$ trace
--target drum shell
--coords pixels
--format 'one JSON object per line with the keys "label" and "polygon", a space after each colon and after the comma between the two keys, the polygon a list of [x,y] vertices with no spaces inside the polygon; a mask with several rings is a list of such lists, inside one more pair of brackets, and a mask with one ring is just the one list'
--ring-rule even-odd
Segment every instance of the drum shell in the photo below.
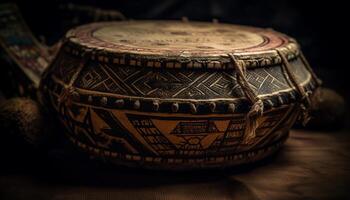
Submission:
{"label": "drum shell", "polygon": [[[175,169],[183,169],[223,167],[252,162],[259,160],[275,152],[286,139],[290,128],[300,114],[300,108],[297,91],[289,82],[283,70],[282,64],[258,68],[248,69],[247,76],[251,76],[250,84],[257,85],[256,79],[272,77],[269,84],[261,85],[257,93],[264,102],[264,113],[260,119],[254,140],[248,144],[243,141],[244,130],[246,125],[246,116],[250,107],[249,103],[244,96],[244,91],[237,84],[235,70],[221,70],[211,71],[207,69],[166,69],[142,68],[125,64],[106,62],[90,57],[82,58],[73,54],[63,46],[55,61],[51,65],[45,74],[41,84],[42,93],[45,98],[45,103],[55,112],[66,128],[69,139],[84,151],[96,156],[106,158],[115,163],[148,168]],[[317,86],[299,58],[290,61],[299,82],[306,91],[312,92]],[[176,88],[190,87],[202,76],[208,76],[199,84],[214,87],[216,94],[201,90],[204,95],[197,94],[189,90],[177,98],[173,98]],[[180,75],[188,78],[188,82],[170,81],[170,77],[180,77]],[[62,93],[70,86],[71,88],[69,99],[61,99]],[[157,89],[161,88],[163,92],[153,93],[148,92]],[[214,81],[207,77],[216,75]],[[237,88],[234,92],[228,93],[232,88]],[[78,74],[79,66],[83,68]],[[277,88],[276,83],[281,83]]]}

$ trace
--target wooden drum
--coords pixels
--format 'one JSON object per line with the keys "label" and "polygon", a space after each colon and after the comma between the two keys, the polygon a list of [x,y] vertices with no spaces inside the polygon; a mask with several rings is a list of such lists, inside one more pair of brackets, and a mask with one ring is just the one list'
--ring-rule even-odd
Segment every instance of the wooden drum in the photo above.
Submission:
{"label": "wooden drum", "polygon": [[71,30],[67,33],[59,53],[44,74],[40,87],[46,103],[55,112],[66,127],[69,139],[83,150],[98,157],[102,157],[118,164],[150,168],[173,169],[185,169],[223,167],[257,161],[275,152],[286,139],[290,128],[298,117],[306,121],[310,96],[320,83],[310,68],[295,40],[283,34],[267,29],[216,23],[169,21],[124,21],[119,22],[95,23],[81,26]]}

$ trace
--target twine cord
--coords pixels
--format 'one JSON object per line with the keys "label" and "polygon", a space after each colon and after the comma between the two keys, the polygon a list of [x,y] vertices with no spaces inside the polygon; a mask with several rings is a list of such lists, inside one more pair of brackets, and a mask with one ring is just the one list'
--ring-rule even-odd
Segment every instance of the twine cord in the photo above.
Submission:
{"label": "twine cord", "polygon": [[256,136],[256,130],[260,124],[260,118],[262,117],[263,113],[264,106],[262,101],[251,87],[247,79],[246,78],[246,67],[244,61],[238,60],[237,60],[233,54],[228,54],[235,68],[237,81],[240,86],[242,89],[246,97],[252,105],[250,110],[249,111],[246,116],[246,123],[245,127],[243,140],[242,143],[245,144],[249,144],[253,142],[253,140]]}
{"label": "twine cord", "polygon": [[[296,77],[292,71],[292,67],[282,50],[276,49],[277,53],[278,53],[282,60],[282,66],[290,80],[298,92],[300,96],[300,100],[301,116],[302,124],[305,126],[308,122],[310,120],[309,109],[311,105],[311,101],[310,97],[312,92],[308,91],[306,92],[303,86],[298,83]],[[322,83],[321,82],[317,77],[306,60],[302,53],[300,53],[302,61],[310,73],[312,77],[318,85]]]}
{"label": "twine cord", "polygon": [[71,106],[72,102],[72,97],[75,92],[75,90],[74,86],[75,82],[79,76],[84,67],[87,64],[86,53],[85,51],[82,55],[82,61],[80,62],[77,70],[73,75],[68,84],[64,86],[63,90],[58,99],[59,104],[65,103],[67,107],[68,106]]}

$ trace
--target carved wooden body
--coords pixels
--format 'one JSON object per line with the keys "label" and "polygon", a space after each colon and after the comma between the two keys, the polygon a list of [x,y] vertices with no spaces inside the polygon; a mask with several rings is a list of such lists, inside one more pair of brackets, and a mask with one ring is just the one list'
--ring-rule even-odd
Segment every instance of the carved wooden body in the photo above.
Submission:
{"label": "carved wooden body", "polygon": [[[221,167],[256,161],[276,151],[287,137],[290,128],[300,113],[300,105],[306,106],[303,99],[316,88],[317,81],[301,56],[298,45],[292,38],[270,30],[224,24],[217,24],[193,22],[189,23],[172,21],[131,21],[127,22],[97,23],[82,26],[68,32],[64,43],[57,57],[46,72],[41,84],[46,101],[58,115],[68,131],[68,136],[76,145],[92,154],[108,158],[118,163],[135,166],[178,169],[217,167]],[[254,110],[258,104],[259,113]]]}
{"label": "carved wooden body", "polygon": [[68,32],[58,53],[52,52],[37,42],[21,19],[16,7],[7,5],[1,7],[2,28],[0,34],[0,43],[9,57],[19,68],[12,73],[16,77],[25,77],[18,82],[20,93],[24,89],[35,95],[40,81],[40,92],[44,105],[52,109],[66,127],[69,138],[78,146],[92,154],[107,158],[117,163],[143,167],[177,169],[221,167],[256,161],[276,151],[287,137],[289,129],[300,115],[307,120],[307,108],[310,103],[309,97],[320,83],[313,73],[302,54],[296,41],[287,36],[272,30],[224,24],[168,21],[130,21],[106,23],[97,23],[81,26]]}

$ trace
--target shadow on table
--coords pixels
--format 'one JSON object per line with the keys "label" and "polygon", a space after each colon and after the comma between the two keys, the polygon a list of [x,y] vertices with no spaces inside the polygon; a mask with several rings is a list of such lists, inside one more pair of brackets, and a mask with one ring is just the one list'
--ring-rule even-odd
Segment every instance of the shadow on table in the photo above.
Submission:
{"label": "shadow on table", "polygon": [[2,176],[0,183],[1,193],[7,197],[2,199],[27,199],[31,196],[37,200],[44,199],[108,199],[112,198],[121,199],[231,199],[258,199],[254,193],[247,185],[240,181],[235,179],[232,175],[243,173],[254,169],[259,166],[265,165],[271,162],[275,156],[270,157],[260,162],[233,168],[211,170],[181,171],[168,171],[156,170],[134,169],[123,167],[118,167],[102,162],[97,162],[92,160],[73,149],[57,149],[50,152],[48,156],[38,154],[33,157],[22,155],[21,159],[15,156],[9,156],[7,164],[3,165]]}

